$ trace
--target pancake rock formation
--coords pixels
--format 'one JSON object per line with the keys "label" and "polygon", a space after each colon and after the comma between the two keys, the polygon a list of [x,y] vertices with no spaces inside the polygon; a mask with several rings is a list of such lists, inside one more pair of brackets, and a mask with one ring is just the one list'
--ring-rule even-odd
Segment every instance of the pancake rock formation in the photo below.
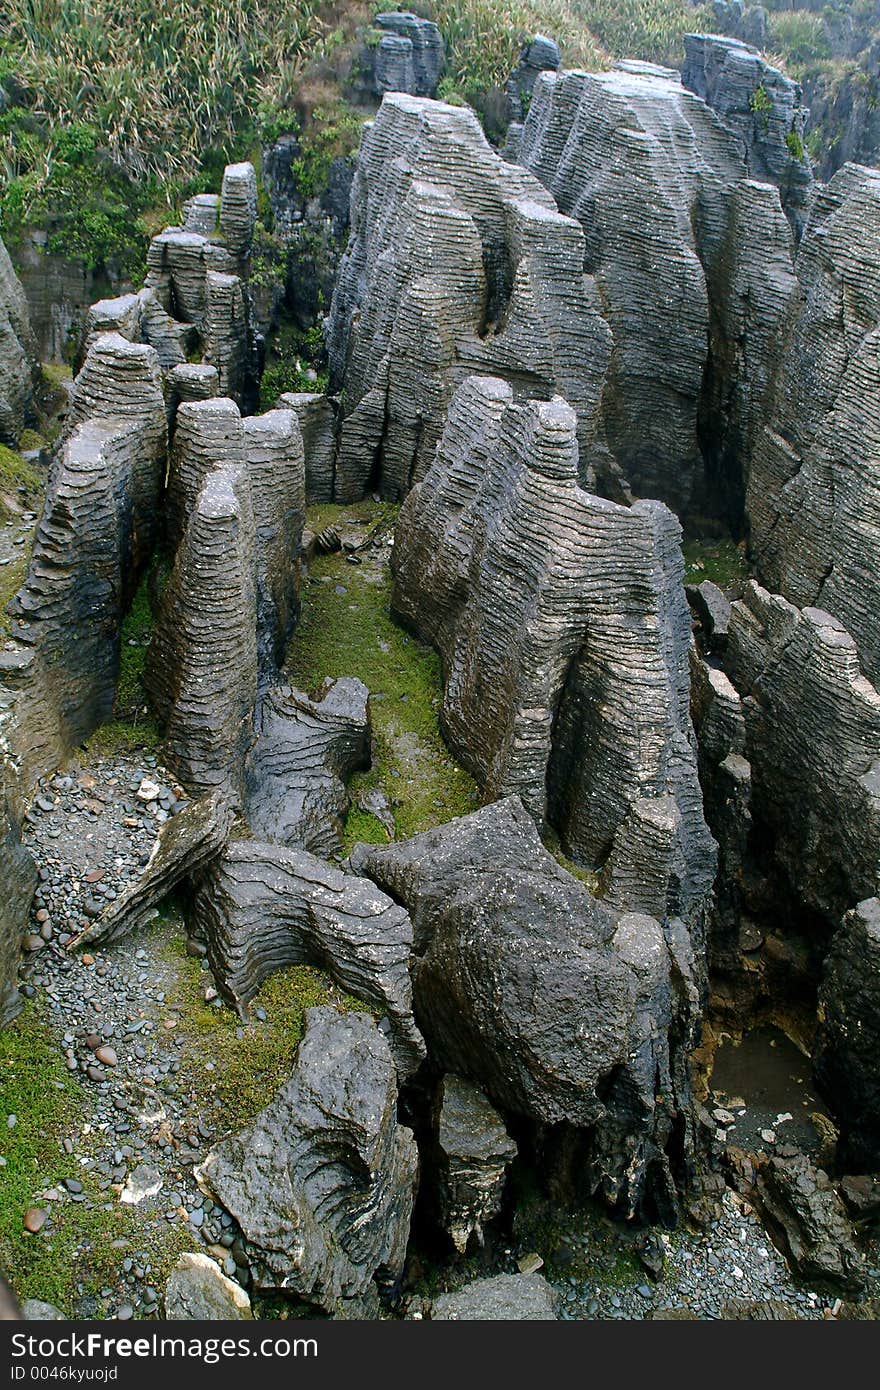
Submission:
{"label": "pancake rock formation", "polygon": [[0,443],[15,446],[23,429],[29,421],[35,381],[38,369],[36,344],[31,328],[25,293],[12,265],[4,243],[0,238]]}

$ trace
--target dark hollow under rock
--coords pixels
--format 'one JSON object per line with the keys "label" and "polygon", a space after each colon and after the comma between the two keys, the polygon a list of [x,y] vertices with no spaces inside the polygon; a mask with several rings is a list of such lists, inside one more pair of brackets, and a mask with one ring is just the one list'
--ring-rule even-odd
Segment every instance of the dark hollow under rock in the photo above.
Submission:
{"label": "dark hollow under rock", "polygon": [[389,1043],[402,1075],[414,1071],[424,1056],[424,1044],[413,1020],[410,972],[412,927],[406,911],[373,886],[344,873],[304,851],[253,841],[233,841],[205,872],[193,902],[191,924],[207,944],[209,961],[221,992],[242,1011],[271,973],[294,964],[312,964],[327,972],[338,986],[387,1015],[390,1025]]}
{"label": "dark hollow under rock", "polygon": [[220,1143],[198,1170],[199,1178],[239,1223],[255,1288],[288,1292],[339,1317],[376,1317],[379,1291],[394,1285],[403,1270],[418,1169],[417,1151],[411,1132],[397,1123],[397,1078],[388,1044],[368,1014],[341,1014],[329,1008],[312,1008],[305,1013],[305,1030],[291,1077],[250,1126]]}

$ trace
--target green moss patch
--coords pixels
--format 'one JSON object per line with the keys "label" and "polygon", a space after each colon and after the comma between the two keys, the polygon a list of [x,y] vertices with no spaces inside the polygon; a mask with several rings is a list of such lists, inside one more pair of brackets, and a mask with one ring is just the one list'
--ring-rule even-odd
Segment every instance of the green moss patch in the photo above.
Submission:
{"label": "green moss patch", "polygon": [[725,591],[738,591],[748,578],[749,571],[744,547],[727,538],[709,541],[696,539],[686,541],[682,548],[685,565],[685,579],[688,584],[698,584],[707,579],[712,581]]}

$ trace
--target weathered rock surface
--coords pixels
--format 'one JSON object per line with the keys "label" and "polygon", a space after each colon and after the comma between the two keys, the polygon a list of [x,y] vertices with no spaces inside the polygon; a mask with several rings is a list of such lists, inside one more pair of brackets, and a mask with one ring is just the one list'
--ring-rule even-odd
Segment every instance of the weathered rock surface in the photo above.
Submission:
{"label": "weathered rock surface", "polygon": [[626,498],[627,490],[666,501],[680,513],[712,506],[735,512],[741,492],[741,455],[748,447],[773,359],[771,348],[792,287],[791,236],[775,187],[748,179],[741,143],[704,101],[685,89],[672,71],[629,61],[612,72],[540,74],[519,142],[518,160],[551,191],[562,213],[577,218],[585,233],[584,266],[614,340],[596,440],[581,462],[584,477],[594,471],[607,495]]}
{"label": "weathered rock surface", "polygon": [[758,1173],[756,1193],[763,1217],[793,1269],[805,1279],[824,1281],[849,1289],[858,1289],[864,1282],[866,1261],[854,1242],[853,1230],[842,1203],[826,1173],[813,1167],[805,1156],[788,1158],[771,1157]]}
{"label": "weathered rock surface", "polygon": [[791,307],[768,420],[757,441],[750,468],[747,501],[752,545],[761,582],[800,607],[815,606],[835,614],[855,638],[866,676],[876,683],[880,677],[880,532],[876,519],[880,496],[880,182],[880,171],[848,164],[818,194],[796,263],[800,290]]}
{"label": "weathered rock surface", "polygon": [[537,77],[541,71],[558,71],[561,63],[559,47],[554,39],[541,34],[537,34],[523,46],[518,64],[508,79],[506,86],[507,116],[510,122],[521,122],[525,119]]}
{"label": "weathered rock surface", "polygon": [[20,842],[20,815],[14,770],[7,762],[5,752],[0,749],[0,882],[4,886],[0,903],[0,1028],[9,1022],[19,1008],[17,978],[22,936],[26,930],[29,911],[37,880],[37,870],[30,856]]}
{"label": "weathered rock surface", "polygon": [[328,342],[333,388],[341,388],[340,439],[335,492],[336,501],[353,501],[377,484],[385,497],[400,499],[429,467],[454,388],[468,372],[492,372],[541,397],[560,391],[576,410],[583,451],[592,437],[610,351],[610,334],[597,306],[593,283],[584,277],[584,237],[577,223],[558,214],[552,199],[534,178],[492,152],[472,111],[393,93],[385,97],[375,122],[364,131],[352,195],[352,235],[342,262],[329,318]]}
{"label": "weathered rock surface", "polygon": [[400,92],[422,97],[434,97],[442,72],[445,54],[443,39],[437,25],[431,21],[408,12],[385,12],[374,17],[373,24],[384,32],[375,52],[374,91],[380,98],[387,92]]}
{"label": "weathered rock surface", "polygon": [[188,803],[179,813],[162,824],[148,862],[139,878],[133,881],[93,922],[71,941],[69,949],[76,949],[86,942],[114,940],[143,926],[155,908],[185,878],[194,874],[218,854],[226,843],[232,823],[232,817],[221,795],[216,793],[200,801]]}
{"label": "weathered rock surface", "polygon": [[341,988],[387,1015],[390,1025],[389,1044],[402,1075],[414,1071],[424,1056],[424,1044],[413,1020],[410,969],[412,926],[406,912],[373,886],[343,873],[306,852],[253,841],[233,841],[205,873],[194,900],[192,924],[207,944],[209,960],[220,990],[242,1011],[268,975],[291,964],[312,964],[326,971]]}
{"label": "weathered rock surface", "polygon": [[321,393],[284,393],[278,400],[278,407],[292,410],[297,417],[303,442],[305,461],[305,485],[306,499],[309,504],[333,501],[333,495],[336,443],[335,437],[336,415],[336,402]]}
{"label": "weathered rock surface", "polygon": [[166,418],[157,357],[151,348],[108,333],[95,341],[76,380],[70,412],[53,461],[48,490],[26,578],[8,610],[18,619],[12,630],[21,645],[4,650],[1,669],[11,690],[18,696],[11,742],[21,758],[24,784],[53,768],[111,714],[119,665],[120,627],[153,548],[164,481],[166,438]]}
{"label": "weathered rock surface", "polygon": [[306,502],[303,440],[294,411],[278,408],[258,416],[248,416],[242,422],[242,445],[248,471],[256,532],[256,573],[258,649],[262,672],[274,673],[283,661],[287,643],[299,615],[298,570],[296,558],[300,549]]}
{"label": "weathered rock surface", "polygon": [[492,378],[470,378],[456,392],[434,462],[401,508],[393,554],[393,611],[441,651],[445,678],[441,718],[445,737],[491,798],[517,793],[539,824],[552,823],[572,857],[604,873],[613,903],[658,916],[699,913],[714,878],[715,848],[704,821],[688,712],[690,620],[683,592],[678,524],[662,504],[647,502],[628,508],[586,494],[577,483],[576,415],[563,401],[515,403],[510,386]]}
{"label": "weathered rock surface", "polygon": [[684,36],[685,60],[682,69],[682,84],[705,100],[716,112],[725,126],[737,135],[744,145],[748,174],[757,181],[774,183],[780,190],[783,207],[798,237],[803,233],[813,193],[813,176],[803,140],[807,110],[803,105],[800,85],[766,62],[758,51],[738,39],[715,34],[693,33]]}
{"label": "weathered rock surface", "polygon": [[819,1001],[819,1026],[813,1054],[815,1076],[841,1128],[840,1157],[843,1167],[850,1165],[860,1172],[880,1169],[880,1077],[877,1060],[880,1043],[880,901],[874,896],[851,910],[845,917],[826,957]]}
{"label": "weathered rock surface", "polygon": [[249,1297],[242,1287],[222,1273],[215,1261],[201,1252],[186,1252],[180,1255],[168,1279],[165,1291],[165,1315],[168,1320],[212,1321],[217,1320],[253,1320]]}
{"label": "weathered rock surface", "polygon": [[449,1235],[456,1250],[464,1254],[473,1236],[482,1245],[484,1226],[501,1208],[508,1168],[517,1154],[517,1146],[510,1137],[500,1116],[481,1091],[459,1076],[448,1074],[441,1081],[436,1099],[435,1132],[431,1177],[439,1222]]}
{"label": "weathered rock surface", "polygon": [[693,1159],[687,1057],[699,1014],[694,962],[687,935],[680,923],[661,924],[645,915],[617,913],[598,901],[543,848],[532,820],[514,797],[406,841],[384,847],[358,845],[351,863],[409,911],[415,932],[413,982],[416,1016],[435,1065],[456,1073],[483,1089],[496,1106],[546,1125],[566,1124],[591,1131],[585,1168],[592,1186],[629,1216],[639,1209],[648,1192],[664,1211],[675,1205],[674,1182]]}
{"label": "weathered rock surface", "polygon": [[292,1076],[249,1127],[221,1143],[206,1159],[198,1175],[239,1223],[254,1283],[258,1289],[284,1290],[339,1316],[376,1316],[380,1289],[394,1284],[403,1269],[418,1168],[417,1152],[411,1132],[398,1124],[396,1116],[397,1080],[389,1047],[370,1016],[320,1008],[306,1011],[305,1030]]}
{"label": "weathered rock surface", "polygon": [[453,1293],[442,1294],[432,1301],[431,1320],[498,1320],[511,1321],[556,1319],[557,1296],[542,1274],[534,1273],[529,1275],[503,1275],[476,1281]]}
{"label": "weathered rock surface", "polygon": [[11,263],[5,246],[0,239],[0,442],[15,446],[21,432],[30,419],[37,363],[36,343],[31,329],[25,293]]}
{"label": "weathered rock surface", "polygon": [[274,686],[260,699],[255,718],[256,738],[247,763],[247,816],[254,834],[260,839],[284,845],[302,847],[325,857],[340,852],[344,819],[350,804],[346,785],[354,772],[370,767],[369,692],[362,682],[351,677],[326,682],[318,699],[312,700],[305,693],[286,686]]}

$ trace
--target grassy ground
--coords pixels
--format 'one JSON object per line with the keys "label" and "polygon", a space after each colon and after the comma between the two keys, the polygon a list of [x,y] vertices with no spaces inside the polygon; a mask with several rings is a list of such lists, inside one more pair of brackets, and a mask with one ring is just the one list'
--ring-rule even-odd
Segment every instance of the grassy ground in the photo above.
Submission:
{"label": "grassy ground", "polygon": [[153,627],[153,618],[149,596],[150,578],[145,575],[121,628],[120,671],[112,720],[97,730],[89,741],[88,750],[96,755],[110,756],[139,748],[154,750],[160,741],[160,729],[150,714],[143,681],[146,653]]}
{"label": "grassy ground", "polygon": [[707,578],[726,591],[738,590],[745,583],[749,572],[744,547],[737,545],[732,539],[725,538],[718,540],[686,540],[682,548],[685,565],[685,578],[687,583],[698,584]]}
{"label": "grassy ground", "polygon": [[[360,566],[349,565],[342,554],[316,557],[303,596],[302,618],[289,647],[286,674],[295,686],[313,692],[326,677],[358,676],[370,689],[374,752],[372,770],[353,779],[350,788],[354,804],[365,789],[379,786],[391,801],[398,839],[404,838],[474,810],[481,800],[475,783],[455,762],[442,740],[438,719],[441,684],[439,656],[396,625],[389,614],[391,579],[387,566],[366,562]],[[311,510],[308,524],[317,532],[332,523],[347,531],[343,518],[357,518],[371,525],[382,515],[391,527],[396,512],[366,501],[355,506],[327,506]],[[389,837],[380,822],[354,805],[346,825],[346,849],[358,840],[383,843]]]}

